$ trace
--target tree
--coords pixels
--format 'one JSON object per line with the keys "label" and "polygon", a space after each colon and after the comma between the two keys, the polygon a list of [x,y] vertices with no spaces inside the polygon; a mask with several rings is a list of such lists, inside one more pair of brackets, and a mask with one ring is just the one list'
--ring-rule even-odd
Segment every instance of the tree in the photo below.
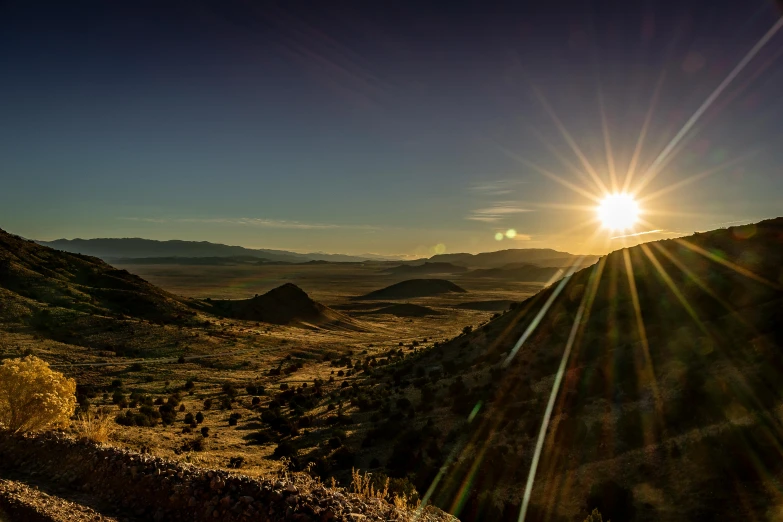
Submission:
{"label": "tree", "polygon": [[46,362],[34,356],[5,360],[0,367],[0,425],[16,433],[26,431],[35,431],[50,427],[66,426],[76,407],[76,382],[72,379],[68,379],[61,373],[51,370]]}

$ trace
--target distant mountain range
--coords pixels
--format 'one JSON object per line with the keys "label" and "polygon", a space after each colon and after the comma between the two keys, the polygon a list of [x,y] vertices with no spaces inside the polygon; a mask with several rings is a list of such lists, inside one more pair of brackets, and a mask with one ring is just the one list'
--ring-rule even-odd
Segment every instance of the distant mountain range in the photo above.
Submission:
{"label": "distant mountain range", "polygon": [[[403,261],[398,257],[373,254],[352,255],[320,253],[298,253],[284,250],[256,249],[206,242],[175,240],[162,241],[137,238],[97,238],[93,239],[59,239],[52,241],[37,241],[39,244],[67,252],[94,256],[111,263],[126,265],[133,264],[195,264],[199,265],[254,264],[256,259],[263,263],[350,262],[399,262],[402,266],[389,268],[389,272],[398,270],[400,274],[457,273],[465,268],[476,269],[500,268],[513,263],[533,264],[542,267],[569,268],[580,256],[550,249],[512,249],[475,254],[465,253],[443,254],[413,261]],[[591,265],[598,260],[598,256],[585,256],[580,263],[582,267]]]}
{"label": "distant mountain range", "polygon": [[255,249],[214,243],[203,241],[199,242],[177,240],[161,241],[137,238],[99,238],[95,239],[60,239],[52,241],[36,241],[42,245],[67,252],[89,255],[111,262],[122,260],[126,262],[130,259],[147,258],[206,258],[227,257],[240,258],[253,257],[272,262],[282,262],[299,263],[311,261],[354,262],[369,260],[381,261],[399,259],[394,257],[365,254],[359,256],[338,254],[310,253],[304,254],[281,250]]}
{"label": "distant mountain range", "polygon": [[[559,268],[571,266],[580,256],[550,249],[509,249],[498,251],[475,254],[465,253],[443,254],[432,256],[428,261],[444,263],[473,268],[499,268],[514,263],[532,264],[543,267],[555,267]],[[580,263],[581,267],[592,265],[598,260],[600,256],[585,256]]]}

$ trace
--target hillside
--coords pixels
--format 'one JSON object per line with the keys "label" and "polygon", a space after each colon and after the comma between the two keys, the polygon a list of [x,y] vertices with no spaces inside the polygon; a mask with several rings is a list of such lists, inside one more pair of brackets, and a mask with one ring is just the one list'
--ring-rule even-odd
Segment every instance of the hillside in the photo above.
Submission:
{"label": "hillside", "polygon": [[41,315],[36,319],[54,315],[58,309],[90,315],[122,315],[162,322],[182,322],[195,314],[194,307],[199,307],[197,303],[178,298],[123,270],[119,270],[94,257],[58,251],[7,233],[0,229],[0,291],[3,297],[0,307],[0,317],[8,320],[29,318],[36,314]]}
{"label": "hillside", "polygon": [[351,329],[361,329],[360,325],[349,317],[312,300],[306,293],[294,284],[287,283],[264,294],[245,300],[209,300],[213,307],[212,311],[217,314],[237,319],[284,325],[299,325]]}
{"label": "hillside", "polygon": [[565,274],[565,270],[561,268],[551,267],[544,267],[521,263],[513,263],[497,268],[477,269],[464,273],[462,277],[469,278],[482,278],[510,280],[528,282],[552,282],[560,278]]}
{"label": "hillside", "polygon": [[[475,254],[465,253],[443,254],[435,255],[430,258],[431,262],[449,263],[470,268],[498,268],[511,263],[522,263],[550,267],[567,267],[572,265],[580,256],[550,249],[508,249],[499,251]],[[596,262],[599,256],[586,256],[582,262],[582,266],[587,266]]]}
{"label": "hillside", "polygon": [[236,257],[249,256],[263,258],[270,261],[303,262],[314,260],[322,260],[338,262],[355,262],[370,259],[387,260],[392,258],[370,254],[355,256],[336,254],[312,253],[303,254],[280,250],[256,249],[199,241],[189,241],[175,240],[161,241],[138,238],[98,238],[94,239],[59,239],[52,241],[39,241],[38,243],[55,249],[98,257],[105,260],[113,260],[123,258],[149,258],[172,257],[192,258],[205,257]]}
{"label": "hillside", "polygon": [[424,264],[418,265],[414,265],[408,264],[396,266],[385,270],[386,273],[393,275],[405,275],[403,276],[418,275],[451,274],[463,273],[469,270],[465,267],[443,262],[425,262]]}
{"label": "hillside", "polygon": [[355,298],[358,300],[386,300],[407,299],[421,297],[425,297],[449,293],[467,293],[464,289],[455,284],[450,281],[441,279],[412,279],[397,283]]}
{"label": "hillside", "polygon": [[[518,520],[522,493],[552,387],[566,347],[570,350],[538,465],[528,520],[581,520],[597,506],[608,520],[761,520],[778,499],[769,482],[783,479],[781,410],[783,394],[778,384],[783,378],[783,218],[643,245],[612,253],[480,327],[375,374],[376,386],[361,388],[359,403],[385,405],[384,419],[356,432],[354,443],[382,463],[381,470],[395,477],[409,476],[422,491],[443,471],[432,500],[464,520]],[[407,400],[385,401],[383,389],[394,388]],[[516,346],[525,331],[526,342]]]}

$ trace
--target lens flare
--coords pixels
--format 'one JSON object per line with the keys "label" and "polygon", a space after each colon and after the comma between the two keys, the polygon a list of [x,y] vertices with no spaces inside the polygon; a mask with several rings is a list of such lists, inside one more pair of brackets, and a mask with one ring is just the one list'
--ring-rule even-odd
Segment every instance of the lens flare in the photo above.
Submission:
{"label": "lens flare", "polygon": [[614,231],[623,231],[631,228],[638,222],[640,210],[637,201],[629,193],[614,193],[606,196],[601,202],[597,209],[598,218],[601,222],[604,228]]}

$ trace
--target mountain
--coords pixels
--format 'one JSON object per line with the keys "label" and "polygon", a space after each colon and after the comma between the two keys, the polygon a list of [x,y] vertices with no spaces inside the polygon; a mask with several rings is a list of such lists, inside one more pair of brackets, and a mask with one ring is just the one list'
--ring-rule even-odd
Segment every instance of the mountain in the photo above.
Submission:
{"label": "mountain", "polygon": [[565,273],[564,269],[553,267],[544,267],[522,263],[512,263],[498,268],[476,269],[463,274],[463,277],[470,278],[483,278],[498,279],[531,282],[549,282],[561,278]]}
{"label": "mountain", "polygon": [[161,241],[137,238],[99,238],[97,239],[60,239],[52,241],[38,241],[42,245],[72,253],[80,253],[111,261],[122,258],[150,258],[173,257],[191,258],[204,257],[238,257],[249,256],[263,258],[269,261],[300,262],[319,260],[338,262],[356,262],[369,259],[386,260],[394,258],[369,254],[358,256],[335,254],[313,253],[303,254],[280,250],[254,249],[207,242],[203,241],[199,242],[177,240]]}
{"label": "mountain", "polygon": [[353,299],[362,300],[382,300],[389,299],[391,300],[433,296],[448,293],[467,293],[464,289],[455,284],[450,281],[441,279],[413,279],[400,282]]}
{"label": "mountain", "polygon": [[262,295],[245,300],[209,300],[216,314],[237,319],[287,325],[314,326],[329,328],[358,330],[362,329],[361,325],[349,317],[328,307],[312,300],[302,289],[291,283],[287,283]]}
{"label": "mountain", "polygon": [[86,314],[122,315],[162,322],[179,322],[195,314],[194,309],[201,306],[196,302],[177,297],[124,270],[117,269],[95,257],[58,251],[0,230],[0,292],[3,298],[0,304],[0,317],[23,317],[35,312],[51,316],[57,308]]}
{"label": "mountain", "polygon": [[[517,521],[531,463],[537,463],[527,520],[582,520],[596,507],[606,520],[765,520],[778,501],[777,483],[783,476],[783,425],[780,414],[783,404],[783,217],[759,223],[644,244],[614,252],[551,286],[484,325],[424,351],[376,377],[378,393],[360,390],[367,401],[382,400],[384,390],[415,388],[397,408],[387,405],[383,418],[356,441],[384,465],[378,471],[394,477],[409,477],[422,491],[435,483],[430,500],[464,520]],[[539,459],[535,451],[543,421],[547,421]],[[414,411],[417,424],[410,426],[409,412]]]}
{"label": "mountain", "polygon": [[253,256],[230,256],[228,257],[154,257],[132,258],[110,258],[112,263],[122,266],[125,265],[185,265],[218,266],[254,265],[275,264],[291,264],[283,261],[276,262]]}
{"label": "mountain", "polygon": [[[476,254],[465,253],[443,254],[434,255],[430,258],[430,262],[443,262],[471,268],[496,268],[513,263],[522,263],[550,267],[569,267],[581,256],[549,249],[510,249]],[[586,256],[581,262],[581,266],[589,266],[597,261],[598,256]]]}
{"label": "mountain", "polygon": [[393,275],[421,275],[444,274],[449,274],[462,273],[469,270],[465,267],[443,262],[426,262],[419,265],[406,264],[395,266],[385,270],[386,273]]}

